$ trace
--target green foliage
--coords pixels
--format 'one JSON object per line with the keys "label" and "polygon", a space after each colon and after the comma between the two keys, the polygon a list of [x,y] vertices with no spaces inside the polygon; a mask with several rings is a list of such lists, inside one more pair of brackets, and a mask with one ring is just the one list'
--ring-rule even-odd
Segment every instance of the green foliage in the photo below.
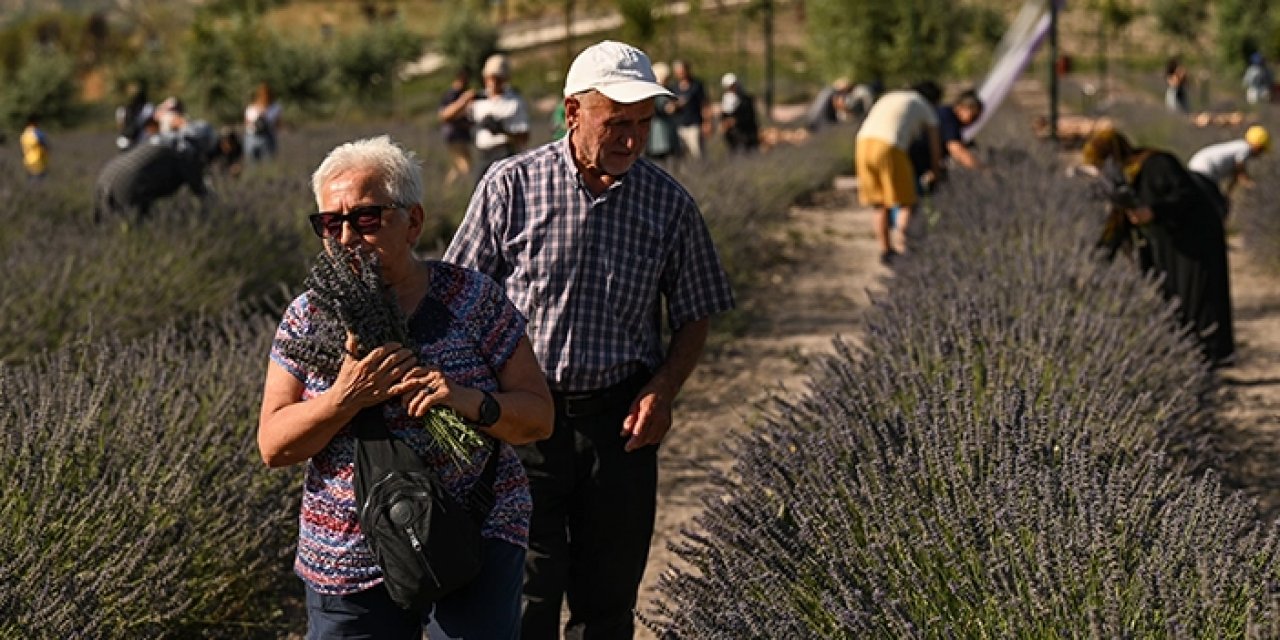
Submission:
{"label": "green foliage", "polygon": [[203,108],[204,112],[222,122],[238,122],[246,91],[246,81],[237,68],[237,50],[231,36],[224,31],[217,29],[209,20],[199,20],[193,24],[185,46],[184,95],[188,101]]}
{"label": "green foliage", "polygon": [[265,82],[270,86],[278,99],[289,105],[313,112],[323,110],[332,96],[330,61],[327,51],[320,46],[273,37],[263,40],[263,54],[255,59],[246,60],[246,73],[253,84],[259,81]]}
{"label": "green foliage", "polygon": [[458,4],[450,14],[437,43],[438,48],[455,66],[468,70],[474,77],[478,77],[485,58],[497,50],[498,31],[483,14],[477,11],[469,4]]}
{"label": "green foliage", "polygon": [[[158,92],[171,85],[175,78],[172,63],[163,56],[143,53],[119,58],[111,72],[113,90],[122,102],[128,98],[129,86],[144,85],[152,92]],[[153,100],[163,99],[155,93],[149,93],[148,97]]]}
{"label": "green foliage", "polygon": [[1189,42],[1194,42],[1204,34],[1208,16],[1208,11],[1206,3],[1200,0],[1156,0],[1152,3],[1151,10],[1156,19],[1158,27],[1162,32],[1175,38]]}
{"label": "green foliage", "polygon": [[74,64],[70,57],[53,46],[38,46],[27,54],[25,61],[13,76],[7,80],[4,92],[0,94],[0,122],[6,129],[17,129],[23,127],[26,116],[39,113],[44,123],[73,124],[79,113],[78,90]]}
{"label": "green foliage", "polygon": [[975,64],[971,56],[957,60],[957,53],[968,44],[989,49],[1003,31],[1003,24],[999,16],[988,10],[971,9],[947,0],[925,0],[909,3],[886,0],[814,0],[806,4],[811,52],[815,65],[830,78],[842,75],[860,79],[882,78],[890,84],[939,78],[960,68],[964,69]]}
{"label": "green foliage", "polygon": [[[1243,71],[1249,54],[1268,45],[1280,45],[1273,42],[1268,28],[1274,26],[1271,5],[1267,0],[1218,0],[1215,5],[1216,47],[1218,56],[1226,68]],[[1263,52],[1270,54],[1280,53],[1280,48],[1270,48]]]}
{"label": "green foliage", "polygon": [[952,68],[956,73],[969,77],[986,72],[992,63],[992,53],[1000,42],[1008,28],[1008,22],[1002,13],[990,7],[972,6],[964,10],[958,31],[963,34],[963,45],[954,57]]}
{"label": "green foliage", "polygon": [[1141,15],[1142,9],[1134,4],[1129,0],[1092,0],[1091,4],[1093,9],[1097,12],[1102,23],[1114,32],[1122,32],[1136,19]]}
{"label": "green foliage", "polygon": [[424,42],[422,37],[407,30],[402,24],[395,23],[384,26],[373,26],[343,37],[336,44],[333,62],[339,93],[364,107],[383,106],[385,110],[391,107],[389,100],[400,68],[420,55]]}
{"label": "green foliage", "polygon": [[655,10],[657,6],[654,0],[616,0],[616,5],[623,21],[620,37],[624,41],[632,44],[643,49],[652,42],[658,31],[660,22]]}

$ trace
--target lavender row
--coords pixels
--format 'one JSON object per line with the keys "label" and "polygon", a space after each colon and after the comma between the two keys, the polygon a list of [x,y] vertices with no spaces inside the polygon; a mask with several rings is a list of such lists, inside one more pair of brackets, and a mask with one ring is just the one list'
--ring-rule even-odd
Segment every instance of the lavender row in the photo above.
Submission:
{"label": "lavender row", "polygon": [[1221,489],[1214,473],[1212,382],[1193,341],[1176,327],[1172,308],[1130,263],[1100,261],[1091,246],[1102,220],[1087,190],[1031,151],[998,156],[995,171],[950,182],[929,214],[935,222],[865,319],[864,339],[858,349],[836,342],[836,353],[814,368],[808,390],[800,399],[778,399],[769,415],[733,444],[738,457],[696,523],[671,545],[681,560],[661,576],[661,599],[644,613],[645,623],[664,638],[1063,637],[1276,637],[1278,544],[1275,527],[1258,523],[1252,504]]}
{"label": "lavender row", "polygon": [[20,365],[0,366],[0,463],[5,479],[0,495],[0,582],[0,637],[249,637],[278,634],[281,596],[296,588],[287,568],[296,530],[298,472],[268,470],[258,459],[254,430],[259,402],[252,389],[261,383],[273,323],[265,317],[250,320],[238,309],[231,314],[158,330],[149,340],[129,343],[109,340],[43,353]]}

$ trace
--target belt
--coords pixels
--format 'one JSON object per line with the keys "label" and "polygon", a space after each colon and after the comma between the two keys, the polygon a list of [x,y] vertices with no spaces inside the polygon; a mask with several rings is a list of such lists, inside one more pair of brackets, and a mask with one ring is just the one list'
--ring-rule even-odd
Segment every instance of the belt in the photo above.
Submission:
{"label": "belt", "polygon": [[552,395],[555,402],[557,414],[572,418],[591,416],[607,412],[621,404],[629,405],[637,393],[652,377],[648,371],[642,370],[621,382],[606,388],[588,391],[560,392],[553,391]]}

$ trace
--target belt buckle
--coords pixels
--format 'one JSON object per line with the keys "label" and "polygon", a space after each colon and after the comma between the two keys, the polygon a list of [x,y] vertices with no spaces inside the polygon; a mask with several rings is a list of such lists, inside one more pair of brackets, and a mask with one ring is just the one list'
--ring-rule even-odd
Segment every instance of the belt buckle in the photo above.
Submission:
{"label": "belt buckle", "polygon": [[561,403],[566,416],[572,418],[582,417],[592,415],[599,412],[600,394],[587,392],[589,393],[578,393],[566,394],[561,396]]}

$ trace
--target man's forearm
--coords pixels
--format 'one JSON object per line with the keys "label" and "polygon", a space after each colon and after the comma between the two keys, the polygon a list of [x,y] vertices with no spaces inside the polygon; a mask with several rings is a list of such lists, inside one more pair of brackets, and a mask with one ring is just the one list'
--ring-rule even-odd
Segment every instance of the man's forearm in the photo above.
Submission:
{"label": "man's forearm", "polygon": [[686,323],[674,332],[670,341],[666,358],[655,374],[649,386],[659,388],[673,400],[697,365],[702,353],[709,330],[710,319],[705,317]]}

